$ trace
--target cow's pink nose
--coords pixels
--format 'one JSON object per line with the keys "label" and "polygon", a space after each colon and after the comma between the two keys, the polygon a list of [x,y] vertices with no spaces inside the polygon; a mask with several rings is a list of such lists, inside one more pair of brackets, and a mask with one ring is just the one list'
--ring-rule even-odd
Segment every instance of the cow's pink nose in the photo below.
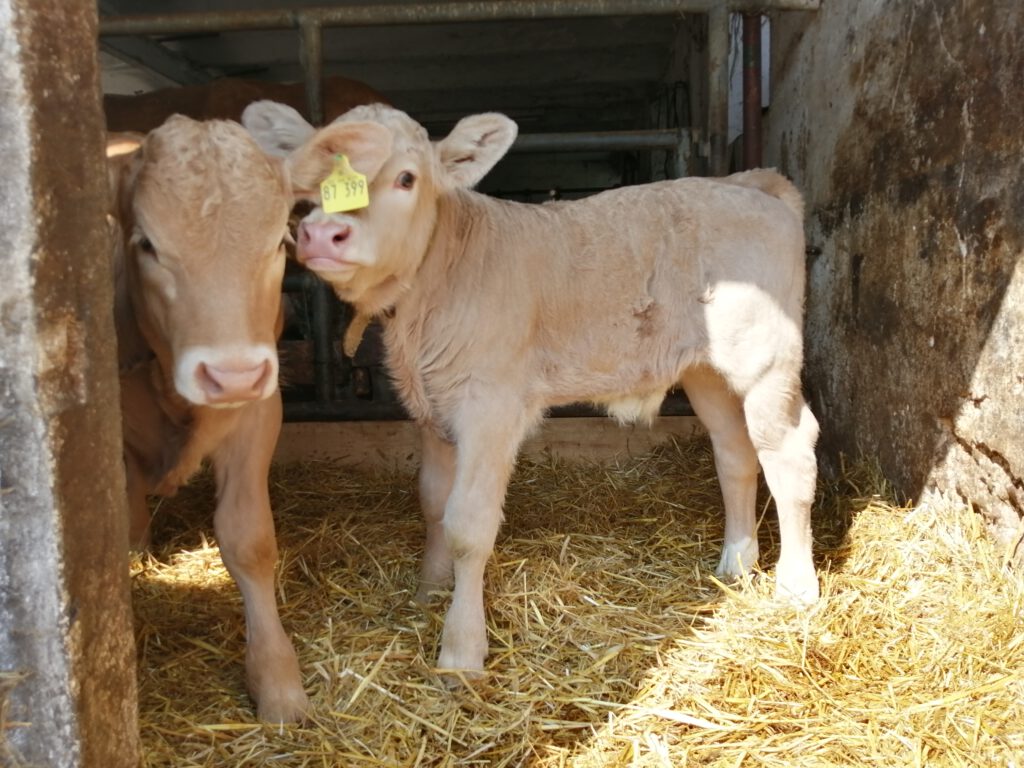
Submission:
{"label": "cow's pink nose", "polygon": [[206,396],[208,402],[221,404],[255,400],[261,397],[272,371],[272,367],[269,361],[265,360],[255,366],[211,365],[201,362],[197,365],[196,376],[199,386]]}
{"label": "cow's pink nose", "polygon": [[303,259],[322,258],[328,258],[341,259],[341,255],[345,248],[345,244],[352,232],[352,228],[349,224],[330,221],[313,223],[301,222],[298,228],[298,240],[299,252]]}

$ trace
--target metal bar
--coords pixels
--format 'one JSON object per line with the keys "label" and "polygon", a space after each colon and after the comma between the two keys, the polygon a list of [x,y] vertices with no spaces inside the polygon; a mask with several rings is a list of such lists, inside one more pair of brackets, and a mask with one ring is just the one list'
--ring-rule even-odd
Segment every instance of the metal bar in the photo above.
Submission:
{"label": "metal bar", "polygon": [[[284,419],[289,422],[306,421],[380,421],[407,420],[409,416],[403,407],[398,402],[388,403],[354,399],[325,402],[284,402]],[[606,417],[605,410],[587,404],[580,403],[551,409],[547,416],[552,418],[575,417]],[[693,409],[682,395],[670,394],[661,405],[659,416],[695,416]]]}
{"label": "metal bar", "polygon": [[282,289],[286,292],[298,292],[306,290],[312,290],[322,282],[314,273],[306,270],[290,274],[286,274],[283,280]]}
{"label": "metal bar", "polygon": [[708,12],[708,74],[709,78],[708,101],[709,176],[722,176],[728,172],[727,144],[728,128],[728,85],[729,12],[723,5]]}
{"label": "metal bar", "polygon": [[452,2],[324,7],[313,7],[300,10],[273,10],[121,15],[102,18],[99,23],[99,35],[166,35],[221,31],[284,29],[298,26],[301,18],[314,18],[323,26],[366,26],[427,24],[490,21],[648,15],[670,15],[684,13],[719,13],[729,10],[818,10],[821,0],[657,0],[518,0],[514,2],[491,0],[486,2]]}
{"label": "metal bar", "polygon": [[207,83],[214,79],[212,75],[193,65],[186,59],[155,42],[143,37],[133,37],[106,40],[99,46],[102,50],[120,59],[152,71],[176,83],[183,85]]}
{"label": "metal bar", "polygon": [[743,158],[744,168],[756,168],[762,166],[761,73],[761,48],[762,18],[759,13],[743,14]]}
{"label": "metal bar", "polygon": [[511,151],[524,152],[601,151],[623,151],[639,149],[657,149],[676,150],[681,141],[689,140],[684,129],[656,129],[646,130],[595,132],[526,134],[518,136]]}
{"label": "metal bar", "polygon": [[324,120],[323,93],[323,70],[324,66],[323,55],[322,27],[317,17],[300,14],[300,28],[301,40],[300,59],[305,72],[305,80],[307,105],[310,121],[315,125],[322,125]]}
{"label": "metal bar", "polygon": [[672,170],[673,178],[681,178],[687,176],[689,171],[689,155],[692,143],[692,138],[689,131],[681,130],[679,140],[673,152],[673,163]]}
{"label": "metal bar", "polygon": [[309,402],[308,401],[284,402],[283,407],[284,420],[289,422],[306,421],[383,421],[406,420],[409,416],[399,403],[381,403],[370,400],[352,399]]}
{"label": "metal bar", "polygon": [[[139,37],[104,41],[100,46],[102,50],[122,60],[139,65],[163,76],[178,84],[202,84],[212,80],[214,76],[192,64],[189,60],[177,53],[154,41]],[[100,13],[107,16],[117,15],[120,9],[111,0],[100,0],[97,4]]]}
{"label": "metal bar", "polygon": [[313,348],[314,385],[316,402],[309,405],[319,408],[333,401],[334,395],[336,356],[335,339],[337,335],[332,333],[334,313],[338,302],[328,285],[311,272],[303,271],[284,276],[282,287],[283,292],[301,292],[310,297],[312,305],[311,333]]}
{"label": "metal bar", "polygon": [[334,294],[326,283],[318,281],[312,291],[312,324],[314,381],[317,401],[328,402],[334,398],[334,375],[335,351],[332,332],[335,300]]}

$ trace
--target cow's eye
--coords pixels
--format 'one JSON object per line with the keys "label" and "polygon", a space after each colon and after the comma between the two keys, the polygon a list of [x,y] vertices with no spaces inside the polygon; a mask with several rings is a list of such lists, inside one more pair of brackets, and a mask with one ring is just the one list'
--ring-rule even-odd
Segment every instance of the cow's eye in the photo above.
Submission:
{"label": "cow's eye", "polygon": [[405,190],[410,190],[415,186],[416,177],[411,171],[404,171],[398,175],[396,182],[396,186]]}
{"label": "cow's eye", "polygon": [[139,240],[139,247],[141,251],[149,255],[155,255],[155,249],[152,243],[149,238],[144,237]]}

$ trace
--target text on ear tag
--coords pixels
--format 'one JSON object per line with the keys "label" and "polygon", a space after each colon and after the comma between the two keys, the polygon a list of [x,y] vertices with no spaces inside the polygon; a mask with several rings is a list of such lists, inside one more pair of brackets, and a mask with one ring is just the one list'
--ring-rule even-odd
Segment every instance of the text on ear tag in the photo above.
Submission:
{"label": "text on ear tag", "polygon": [[344,154],[335,155],[334,167],[331,173],[320,185],[322,209],[327,213],[344,212],[369,206],[369,195],[366,177],[353,169]]}

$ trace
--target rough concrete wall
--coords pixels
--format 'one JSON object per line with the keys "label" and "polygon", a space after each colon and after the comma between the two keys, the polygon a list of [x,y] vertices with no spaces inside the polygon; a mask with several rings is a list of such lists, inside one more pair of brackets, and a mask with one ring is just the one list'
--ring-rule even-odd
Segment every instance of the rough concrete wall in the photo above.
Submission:
{"label": "rough concrete wall", "polygon": [[780,14],[775,23],[773,103],[766,121],[766,160],[790,174],[807,195],[809,243],[821,250],[809,263],[807,379],[814,409],[823,423],[822,450],[826,465],[834,466],[839,453],[876,455],[887,475],[906,496],[917,499],[934,490],[974,502],[1007,540],[1014,540],[1024,505],[1024,442],[1021,438],[1024,385],[1024,265],[1024,5],[1017,0],[914,0],[892,4],[878,0],[825,1],[818,13]]}
{"label": "rough concrete wall", "polygon": [[138,764],[134,648],[128,590],[127,533],[108,235],[105,222],[106,176],[95,42],[96,6],[89,0],[0,0],[0,230],[0,559],[0,684],[0,765],[130,767]]}

